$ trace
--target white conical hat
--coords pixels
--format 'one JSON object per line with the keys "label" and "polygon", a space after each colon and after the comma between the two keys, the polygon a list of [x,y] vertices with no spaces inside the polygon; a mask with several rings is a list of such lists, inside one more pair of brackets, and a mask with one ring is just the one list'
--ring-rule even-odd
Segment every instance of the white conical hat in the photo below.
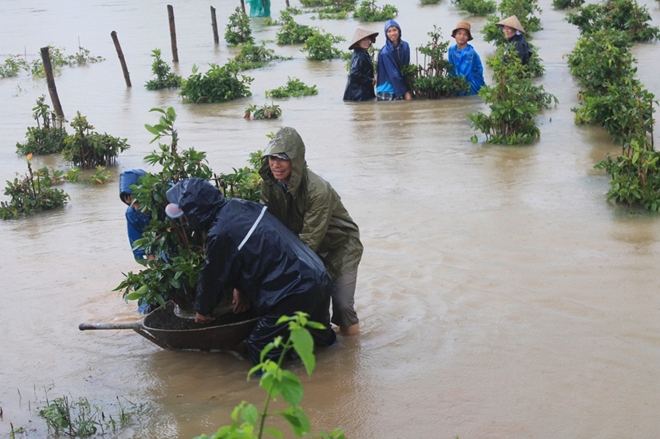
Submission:
{"label": "white conical hat", "polygon": [[509,17],[500,21],[500,22],[496,23],[496,25],[501,26],[508,26],[515,29],[521,31],[519,32],[525,33],[525,31],[522,25],[516,15],[513,15]]}
{"label": "white conical hat", "polygon": [[349,45],[349,50],[353,50],[355,45],[360,41],[365,38],[369,37],[373,37],[371,42],[375,41],[375,37],[380,33],[360,28],[358,28],[355,32],[350,44]]}

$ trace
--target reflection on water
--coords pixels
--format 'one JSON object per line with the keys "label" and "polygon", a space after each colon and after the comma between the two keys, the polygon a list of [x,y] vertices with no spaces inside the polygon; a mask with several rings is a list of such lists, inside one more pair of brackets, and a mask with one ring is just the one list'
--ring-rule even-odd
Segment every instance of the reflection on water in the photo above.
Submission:
{"label": "reflection on water", "polygon": [[[303,405],[318,430],[343,426],[349,438],[476,437],[502,438],[615,437],[653,437],[658,431],[660,328],[656,275],[660,226],[656,215],[615,206],[604,200],[609,181],[593,164],[618,149],[602,130],[572,123],[578,88],[563,59],[580,35],[547,0],[541,1],[543,31],[534,35],[547,71],[540,81],[560,102],[538,117],[542,140],[530,146],[509,147],[470,142],[473,132],[466,114],[487,110],[478,97],[432,101],[355,104],[340,102],[346,80],[345,61],[307,62],[298,47],[274,47],[278,55],[295,57],[251,72],[253,96],[224,104],[194,105],[182,102],[176,91],[148,92],[142,85],[150,77],[151,51],[160,47],[166,60],[170,59],[166,4],[160,1],[60,2],[7,0],[0,35],[0,55],[37,52],[48,43],[72,52],[78,43],[107,60],[87,67],[63,69],[56,81],[65,114],[71,119],[79,110],[98,131],[127,138],[131,146],[112,173],[145,165],[142,158],[156,147],[143,125],[159,120],[150,108],[174,106],[181,146],[206,151],[211,168],[220,173],[245,164],[250,152],[266,147],[268,134],[285,125],[295,127],[306,142],[309,167],[331,181],[361,229],[365,251],[358,281],[357,306],[363,332],[319,353],[315,375],[306,378]],[[78,332],[79,322],[128,322],[137,319],[135,303],[125,304],[114,290],[127,271],[138,270],[129,250],[116,182],[106,186],[64,185],[72,200],[63,210],[0,223],[3,336],[0,340],[0,438],[14,426],[44,425],[29,412],[47,389],[50,397],[68,394],[111,405],[118,395],[148,406],[136,426],[120,437],[191,437],[229,422],[231,409],[243,399],[260,404],[264,394],[255,381],[244,380],[249,364],[224,353],[166,352],[132,331]],[[44,83],[25,76],[0,81],[3,146],[0,150],[0,182],[25,171],[25,159],[15,154],[15,142],[23,140],[37,96],[48,93]],[[174,71],[186,76],[195,64],[224,63],[235,51],[213,43],[207,6],[184,0],[174,3],[180,60]],[[434,24],[440,25],[444,38],[463,17],[451,2],[424,7],[412,1],[391,0],[399,9],[403,36],[413,47],[425,43]],[[263,92],[284,84],[292,76],[320,89],[317,97],[278,100],[284,115],[277,121],[246,121],[241,117],[247,105],[269,103]],[[660,96],[655,43],[635,46],[640,78],[650,91]],[[349,39],[358,23],[351,20],[320,21],[303,14],[295,19]],[[133,89],[126,89],[110,34],[117,31],[131,74]],[[471,18],[477,51],[485,58],[493,49],[479,38],[485,19]],[[276,28],[256,24],[253,31],[258,40],[274,40]],[[34,158],[34,166],[66,167],[61,157]],[[216,6],[221,27],[235,5],[223,1]],[[646,1],[656,25],[660,18],[657,3]],[[382,22],[360,26],[382,31]]]}

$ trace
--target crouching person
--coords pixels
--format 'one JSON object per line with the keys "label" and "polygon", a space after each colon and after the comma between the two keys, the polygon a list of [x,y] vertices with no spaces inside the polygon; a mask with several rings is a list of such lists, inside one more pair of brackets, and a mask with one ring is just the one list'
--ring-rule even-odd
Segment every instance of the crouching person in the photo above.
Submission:
{"label": "crouching person", "polygon": [[[247,340],[248,353],[254,365],[259,363],[261,350],[278,336],[289,337],[288,325],[275,323],[282,315],[293,315],[297,310],[309,314],[311,320],[324,324],[325,330],[310,330],[316,346],[328,346],[335,342],[336,336],[330,325],[329,307],[331,294],[334,287],[320,258],[260,204],[238,199],[227,199],[207,180],[192,178],[181,181],[167,191],[167,198],[170,203],[165,210],[170,218],[186,220],[191,230],[206,232],[206,259],[198,286],[195,305],[196,315],[195,321],[199,323],[209,323],[215,319],[209,316],[219,299],[218,295],[228,284],[234,287],[234,313],[241,313],[252,307],[259,317],[255,327]],[[278,358],[281,350],[270,350],[268,358]]]}

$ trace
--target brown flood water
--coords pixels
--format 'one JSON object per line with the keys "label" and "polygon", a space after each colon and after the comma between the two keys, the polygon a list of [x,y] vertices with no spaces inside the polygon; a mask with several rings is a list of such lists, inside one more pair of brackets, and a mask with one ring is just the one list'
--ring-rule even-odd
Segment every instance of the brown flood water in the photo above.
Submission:
{"label": "brown flood water", "polygon": [[[531,146],[507,147],[469,142],[473,132],[465,115],[486,109],[479,97],[433,101],[352,104],[341,101],[346,75],[345,62],[307,62],[298,47],[276,47],[276,53],[295,58],[253,72],[252,97],[224,104],[195,105],[184,103],[175,91],[149,92],[142,86],[150,78],[151,50],[161,47],[165,60],[171,60],[166,2],[154,0],[26,1],[4,0],[0,32],[0,59],[15,53],[37,54],[48,43],[72,53],[79,44],[107,60],[84,68],[64,68],[55,81],[68,120],[79,110],[98,131],[127,138],[132,148],[120,156],[115,172],[145,165],[142,158],[155,147],[143,125],[158,121],[149,108],[174,106],[181,146],[206,151],[213,170],[224,173],[244,164],[250,153],[267,145],[266,134],[284,126],[296,127],[306,142],[309,166],[333,184],[361,229],[365,250],[358,279],[357,306],[363,332],[319,353],[317,371],[305,384],[304,406],[316,430],[342,427],[348,438],[651,438],[660,436],[660,296],[657,285],[660,221],[657,215],[607,203],[608,177],[593,168],[594,163],[619,149],[602,130],[572,123],[578,88],[561,56],[571,51],[579,34],[547,0],[541,0],[543,30],[533,36],[547,71],[540,82],[559,99],[559,106],[538,115],[542,139]],[[127,271],[138,269],[129,250],[116,180],[104,187],[69,183],[62,188],[72,197],[65,209],[0,224],[2,281],[0,315],[3,331],[0,341],[0,437],[9,437],[10,424],[30,430],[26,437],[46,437],[45,425],[33,411],[45,399],[68,395],[111,408],[118,396],[147,405],[136,426],[117,435],[123,438],[189,438],[230,422],[230,410],[243,399],[260,405],[264,394],[255,381],[244,380],[250,364],[225,353],[167,352],[131,331],[79,332],[80,322],[128,322],[138,319],[135,303],[126,304],[114,289]],[[214,48],[208,6],[216,6],[221,34],[237,1],[206,2],[174,1],[179,49],[179,74],[189,75],[193,64],[224,63],[234,52],[223,43]],[[46,83],[26,76],[0,80],[2,143],[0,150],[0,182],[26,172],[25,159],[15,154],[15,142],[23,141],[36,97],[47,93]],[[388,0],[399,8],[404,40],[418,47],[436,23],[446,40],[463,15],[448,0],[426,8],[411,0]],[[278,101],[284,115],[277,121],[244,121],[241,113],[250,104],[267,104],[263,91],[285,84],[289,75],[318,86],[319,96]],[[635,46],[640,79],[655,96],[660,96],[656,42]],[[358,23],[352,20],[318,21],[305,14],[295,19],[349,39]],[[127,91],[110,34],[117,30],[134,86]],[[494,49],[480,37],[485,18],[471,18],[476,49],[484,60]],[[253,21],[256,40],[274,40],[276,31]],[[60,157],[34,158],[34,166],[66,167]],[[645,0],[656,26],[660,23],[659,3]],[[381,31],[376,45],[383,45],[382,23],[360,25]],[[285,3],[278,0],[272,9],[275,18]]]}

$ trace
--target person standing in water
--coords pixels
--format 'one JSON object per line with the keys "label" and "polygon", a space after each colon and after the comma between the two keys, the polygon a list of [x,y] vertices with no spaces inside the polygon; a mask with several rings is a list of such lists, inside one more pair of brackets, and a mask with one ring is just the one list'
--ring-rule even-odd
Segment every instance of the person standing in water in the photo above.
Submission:
{"label": "person standing in water", "polygon": [[464,77],[470,86],[470,91],[459,93],[459,96],[476,95],[485,83],[483,76],[483,66],[479,56],[473,47],[467,42],[472,40],[471,29],[470,23],[466,22],[459,22],[456,26],[452,33],[452,37],[456,40],[456,44],[450,47],[448,51],[448,60],[453,66],[453,75]]}
{"label": "person standing in water", "polygon": [[410,49],[408,43],[401,39],[401,29],[397,22],[393,20],[388,20],[385,25],[386,42],[378,55],[377,70],[377,85],[376,94],[378,100],[399,100],[403,99],[408,100],[412,99],[402,72],[403,67],[410,64]]}
{"label": "person standing in water", "polygon": [[[504,58],[506,59],[507,54],[511,52],[515,53],[520,58],[522,65],[527,65],[532,55],[532,51],[524,35],[525,31],[517,16],[513,15],[495,24],[503,31],[503,32],[508,41],[507,45],[505,49]],[[511,49],[515,47],[515,52]]]}
{"label": "person standing in water", "polygon": [[351,58],[349,76],[343,99],[345,101],[369,101],[375,99],[374,87],[375,81],[373,62],[368,50],[371,45],[375,43],[378,32],[374,32],[359,28],[358,27],[349,46],[349,50],[354,50],[353,54]]}
{"label": "person standing in water", "polygon": [[305,146],[302,139],[294,128],[283,127],[273,137],[263,154],[263,163],[259,172],[262,177],[261,200],[268,208],[270,212],[317,254],[323,262],[329,274],[335,283],[336,289],[332,294],[332,322],[339,327],[340,335],[353,335],[359,333],[359,320],[354,307],[354,300],[358,267],[363,251],[359,230],[342,203],[340,197],[330,184],[307,168],[305,157]]}

